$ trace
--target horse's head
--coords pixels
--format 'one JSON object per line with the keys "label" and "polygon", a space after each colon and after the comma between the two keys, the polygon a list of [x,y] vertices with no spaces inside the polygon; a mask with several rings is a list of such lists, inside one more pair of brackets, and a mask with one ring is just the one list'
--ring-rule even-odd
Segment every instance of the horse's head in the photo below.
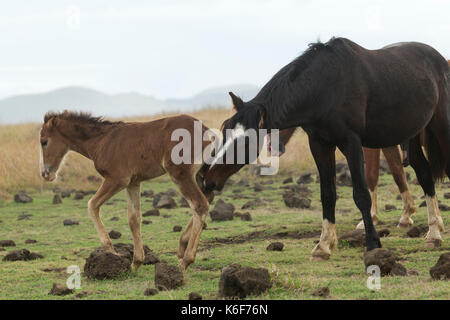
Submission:
{"label": "horse's head", "polygon": [[223,144],[216,155],[204,177],[204,186],[206,190],[221,190],[229,177],[237,172],[246,164],[252,163],[257,158],[262,147],[262,143],[260,143],[260,139],[264,139],[264,136],[260,134],[259,129],[264,129],[264,120],[265,114],[264,107],[258,104],[252,102],[244,103],[241,99],[230,92],[233,106],[234,115],[222,123],[222,130]]}
{"label": "horse's head", "polygon": [[69,149],[68,145],[64,142],[65,140],[63,136],[58,132],[57,127],[60,123],[60,120],[57,115],[49,114],[45,114],[44,123],[40,131],[41,156],[40,167],[42,177],[48,181],[52,181],[56,178],[57,172],[62,161]]}

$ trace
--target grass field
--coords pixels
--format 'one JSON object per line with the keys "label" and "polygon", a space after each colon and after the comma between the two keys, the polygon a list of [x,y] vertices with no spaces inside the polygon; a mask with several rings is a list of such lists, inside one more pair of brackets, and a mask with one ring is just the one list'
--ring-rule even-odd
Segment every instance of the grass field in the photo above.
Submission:
{"label": "grass field", "polygon": [[[244,177],[248,177],[251,184],[272,180],[274,184],[265,184],[265,190],[257,193],[251,188],[243,188],[235,184],[226,187],[221,195],[215,197],[233,203],[239,212],[251,212],[252,221],[242,221],[238,218],[225,222],[213,222],[207,218],[207,229],[203,232],[196,262],[190,266],[185,274],[185,285],[179,289],[161,292],[153,297],[144,297],[145,288],[154,287],[154,265],[142,266],[137,273],[115,280],[93,281],[82,275],[80,291],[88,293],[83,299],[187,299],[189,292],[194,291],[200,293],[204,299],[216,299],[221,268],[233,262],[246,266],[269,268],[274,286],[264,294],[250,299],[321,299],[311,296],[311,292],[321,286],[329,286],[331,299],[450,299],[449,281],[432,281],[428,271],[436,262],[440,254],[450,250],[450,232],[443,233],[443,247],[431,250],[424,249],[424,238],[407,238],[406,230],[395,228],[401,212],[402,202],[396,199],[398,192],[390,174],[381,175],[379,193],[379,205],[382,224],[379,228],[388,228],[392,233],[382,240],[382,244],[400,258],[403,265],[418,272],[419,276],[397,277],[382,277],[380,291],[370,291],[366,286],[367,278],[362,260],[364,249],[340,246],[327,262],[310,262],[309,257],[315,241],[319,238],[321,227],[321,204],[319,198],[319,184],[315,183],[308,185],[312,192],[312,208],[303,210],[287,208],[282,199],[282,180],[287,177],[286,173],[270,177],[249,177],[249,168],[232,178],[235,182]],[[63,297],[47,295],[54,282],[64,284],[68,275],[65,269],[70,265],[78,265],[82,270],[89,253],[99,245],[96,232],[86,210],[88,197],[82,200],[63,199],[63,204],[52,205],[53,192],[47,190],[29,192],[35,200],[27,205],[4,200],[0,204],[0,240],[11,239],[18,245],[0,252],[0,258],[10,250],[26,248],[44,255],[43,259],[13,262],[0,261],[0,299],[76,299],[76,293]],[[190,217],[189,209],[179,207],[175,209],[161,209],[161,216],[144,218],[153,222],[143,226],[144,244],[148,245],[158,256],[171,264],[177,264],[176,251],[180,234],[172,231],[173,225],[186,225]],[[125,194],[122,192],[102,206],[102,217],[107,229],[121,231],[122,237],[112,242],[132,243],[131,234],[127,225]],[[351,187],[338,187],[337,217],[337,235],[354,228],[360,218],[351,196]],[[175,187],[166,176],[142,185],[142,190],[152,189],[155,193]],[[265,202],[262,206],[248,210],[240,210],[243,203],[256,197],[262,198]],[[284,243],[284,250],[280,252],[267,251],[266,246],[275,239]],[[426,208],[422,207],[414,218],[416,224],[427,224]],[[413,194],[417,196],[416,205],[422,202],[420,186],[410,184]],[[438,188],[439,199],[450,206],[450,200],[443,199],[443,193],[448,189],[448,185],[443,185]],[[152,209],[151,199],[142,198],[143,211]],[[288,231],[297,232],[299,239],[275,234]],[[79,220],[80,225],[62,226],[65,219]],[[387,213],[383,210],[386,203],[395,205],[398,209]],[[450,212],[441,212],[445,223],[450,223]],[[31,214],[30,219],[18,220],[20,214]],[[38,240],[36,244],[23,244],[28,239]],[[236,194],[240,195],[241,199],[231,199]],[[119,217],[119,221],[109,221],[113,217]],[[300,173],[296,170],[295,179]],[[91,185],[83,190],[96,186]]]}

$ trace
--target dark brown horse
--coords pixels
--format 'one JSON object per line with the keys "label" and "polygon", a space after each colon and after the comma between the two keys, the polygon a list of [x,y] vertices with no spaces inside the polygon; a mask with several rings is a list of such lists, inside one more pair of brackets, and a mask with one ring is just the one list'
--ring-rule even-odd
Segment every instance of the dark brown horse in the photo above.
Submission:
{"label": "dark brown horse", "polygon": [[[372,202],[371,214],[374,225],[377,225],[379,220],[378,214],[377,197],[377,188],[379,175],[380,161],[380,150],[382,151],[388,164],[390,171],[399,190],[403,203],[403,210],[399,222],[398,227],[406,227],[410,226],[414,223],[411,216],[417,213],[417,208],[415,205],[413,197],[409,190],[405,173],[402,163],[402,159],[399,150],[398,146],[394,146],[381,149],[373,149],[363,147],[364,160],[365,166],[365,174]],[[283,145],[287,145],[292,137],[297,128],[291,128],[280,131],[279,138]],[[357,229],[363,229],[364,225],[363,220],[357,225]]]}
{"label": "dark brown horse", "polygon": [[[134,254],[132,266],[134,271],[144,262],[144,251],[141,236],[140,187],[142,181],[152,179],[167,173],[186,199],[194,213],[180,239],[178,254],[181,269],[184,269],[194,261],[201,233],[209,208],[208,200],[212,200],[213,193],[204,194],[199,186],[203,180],[202,162],[194,161],[202,158],[202,148],[194,148],[194,142],[190,140],[181,143],[189,143],[186,147],[190,155],[189,160],[184,163],[174,163],[171,155],[173,148],[180,143],[172,140],[171,135],[177,129],[186,130],[192,139],[198,134],[202,140],[207,129],[204,125],[195,126],[194,122],[198,120],[186,115],[171,117],[149,122],[135,123],[111,122],[92,117],[88,114],[70,112],[46,114],[40,134],[42,156],[41,163],[42,176],[48,181],[54,180],[61,162],[68,151],[78,152],[94,162],[95,168],[104,179],[102,185],[88,203],[88,211],[100,238],[101,243],[104,249],[116,254],[109,236],[100,218],[100,207],[110,198],[125,188],[128,201],[128,219],[134,242]],[[203,149],[211,143],[208,141],[202,141]]]}
{"label": "dark brown horse", "polygon": [[[352,178],[354,202],[362,213],[365,230],[367,250],[382,247],[371,217],[371,199],[364,172],[364,160],[362,147],[385,148],[409,141],[409,161],[425,194],[428,212],[429,231],[426,237],[426,246],[431,247],[440,245],[442,241],[440,233],[444,229],[438,206],[434,183],[445,175],[450,176],[450,130],[449,67],[446,60],[434,49],[427,45],[413,42],[396,44],[377,50],[368,50],[347,39],[333,38],[329,42],[313,44],[305,53],[281,69],[261,90],[255,98],[245,103],[235,95],[231,94],[236,114],[224,122],[224,138],[226,129],[284,129],[301,126],[308,135],[310,148],[319,171],[323,214],[322,234],[319,242],[312,252],[311,260],[326,260],[336,246],[335,215],[336,190],[335,183],[335,148],[339,148],[347,159]],[[216,160],[206,173],[204,182],[207,190],[221,189],[229,176],[241,168],[242,164],[220,164]],[[425,132],[427,159],[423,152],[420,141],[421,131]],[[225,151],[217,153],[221,157],[225,157],[229,147],[235,147],[227,138]],[[248,163],[255,161],[248,156]]]}

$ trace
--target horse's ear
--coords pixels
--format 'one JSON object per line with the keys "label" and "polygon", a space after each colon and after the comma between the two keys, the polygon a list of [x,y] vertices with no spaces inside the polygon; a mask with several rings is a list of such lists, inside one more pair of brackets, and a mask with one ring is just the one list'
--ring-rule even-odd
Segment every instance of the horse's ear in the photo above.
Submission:
{"label": "horse's ear", "polygon": [[233,108],[234,110],[238,112],[242,110],[244,107],[244,103],[241,98],[240,98],[233,93],[231,92],[229,92],[230,97],[231,97]]}

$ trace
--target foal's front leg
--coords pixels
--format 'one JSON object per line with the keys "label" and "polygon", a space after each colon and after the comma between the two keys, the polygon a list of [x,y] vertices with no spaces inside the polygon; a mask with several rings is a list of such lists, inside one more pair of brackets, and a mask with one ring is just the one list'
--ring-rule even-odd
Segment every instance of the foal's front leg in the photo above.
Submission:
{"label": "foal's front leg", "polygon": [[88,205],[88,211],[91,218],[97,231],[103,248],[108,251],[117,254],[112,245],[111,239],[105,229],[104,225],[101,220],[100,215],[100,209],[101,205],[122,189],[124,189],[122,185],[110,180],[105,180],[94,196],[89,200]]}
{"label": "foal's front leg", "polygon": [[134,252],[132,266],[132,271],[136,271],[144,261],[145,256],[141,234],[141,221],[140,198],[140,184],[136,184],[134,185],[129,185],[126,190],[127,195],[128,211],[128,220],[129,224],[132,234],[134,245]]}
{"label": "foal's front leg", "polygon": [[309,137],[310,148],[319,171],[320,179],[321,199],[323,211],[323,219],[322,232],[319,243],[315,247],[312,252],[311,261],[320,261],[329,259],[332,250],[336,249],[337,243],[337,239],[335,225],[335,212],[336,194],[335,177],[336,173],[335,166],[335,147],[315,137]]}

